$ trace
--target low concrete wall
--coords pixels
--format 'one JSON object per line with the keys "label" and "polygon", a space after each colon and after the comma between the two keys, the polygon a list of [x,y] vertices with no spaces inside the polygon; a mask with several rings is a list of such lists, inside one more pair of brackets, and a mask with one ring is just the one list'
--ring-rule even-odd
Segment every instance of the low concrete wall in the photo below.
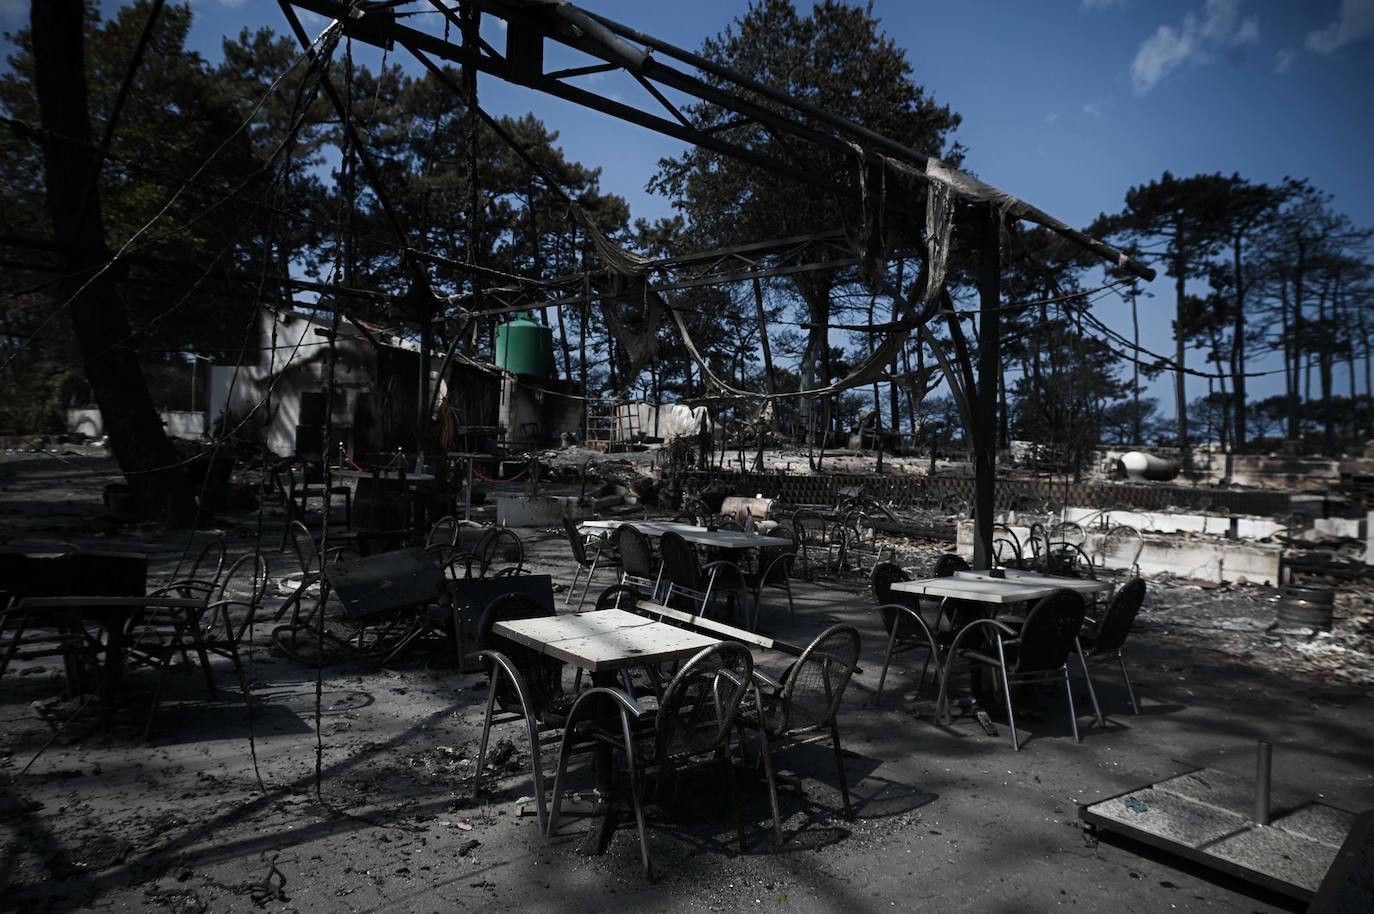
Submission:
{"label": "low concrete wall", "polygon": [[576,497],[567,496],[496,495],[495,499],[496,505],[496,522],[498,526],[519,527],[553,527],[561,525],[564,516],[574,521],[591,515],[591,507],[581,508]]}
{"label": "low concrete wall", "polygon": [[[192,440],[197,440],[205,436],[205,413],[200,411],[174,411],[170,410],[160,413],[167,436],[174,438]],[[103,418],[98,407],[67,409],[67,428],[70,433],[98,439],[103,435]]]}
{"label": "low concrete wall", "polygon": [[1104,512],[1089,508],[1071,507],[1064,510],[1064,520],[1080,523],[1087,529],[1104,531],[1119,525],[1135,527],[1143,533],[1188,533],[1219,536],[1245,540],[1266,539],[1287,529],[1283,524],[1268,518],[1194,513],[1159,512],[1120,510]]}
{"label": "low concrete wall", "polygon": [[98,407],[67,409],[67,428],[70,433],[77,434],[97,439],[103,435],[103,418]]}
{"label": "low concrete wall", "polygon": [[1313,523],[1314,530],[1318,533],[1338,537],[1354,539],[1366,539],[1366,520],[1362,518],[1317,518]]}
{"label": "low concrete wall", "polygon": [[169,437],[191,440],[198,440],[206,435],[205,412],[179,411],[166,411],[161,414],[166,432]]}
{"label": "low concrete wall", "polygon": [[[1236,582],[1242,578],[1251,583],[1274,585],[1279,582],[1282,549],[1276,545],[1238,542],[1214,536],[1190,536],[1150,533],[1143,535],[1143,547],[1137,561],[1141,575],[1169,574],[1178,577],[1220,582]],[[1105,553],[1104,547],[1105,533],[1089,533],[1084,549],[1096,563],[1110,569],[1126,569],[1130,567],[1134,544]],[[967,558],[971,557],[973,548],[973,521],[965,520],[959,523],[957,533],[957,552]],[[1023,544],[1029,540],[1029,527],[1012,524],[1010,528]]]}

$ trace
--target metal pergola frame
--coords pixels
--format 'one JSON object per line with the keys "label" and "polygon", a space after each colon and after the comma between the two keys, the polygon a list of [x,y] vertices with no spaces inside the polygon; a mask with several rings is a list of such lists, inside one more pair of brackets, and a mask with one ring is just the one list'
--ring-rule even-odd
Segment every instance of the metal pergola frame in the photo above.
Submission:
{"label": "metal pergola frame", "polygon": [[[340,0],[278,0],[299,41],[310,48],[293,6],[342,22],[346,36],[386,49],[401,46],[432,72],[441,72],[429,56],[461,65],[470,99],[475,101],[476,73],[480,72],[563,99],[794,180],[813,189],[854,200],[859,189],[800,166],[788,143],[850,158],[859,168],[889,162],[948,184],[965,203],[981,254],[977,283],[981,309],[976,356],[956,339],[955,358],[968,401],[966,418],[976,471],[974,567],[987,568],[991,556],[1000,330],[1001,222],[1007,215],[1044,226],[1127,273],[1153,280],[1154,271],[1118,250],[1021,201],[902,144],[676,46],[568,3],[489,0],[426,1],[463,38],[460,44],[401,23],[395,11],[408,0],[345,3]],[[627,72],[656,103],[652,111],[607,98],[568,82],[578,76],[611,71]],[[673,287],[760,278],[757,262],[726,271],[719,266],[745,254],[737,249],[715,259],[703,254],[698,278]],[[378,179],[365,145],[354,131],[351,137],[366,175],[400,241],[411,251],[407,232]],[[718,107],[731,116],[717,125],[696,125],[664,94],[666,89]],[[778,158],[731,141],[729,132],[744,125],[758,126],[777,138],[786,155]],[[546,73],[543,52],[549,40],[586,54],[600,62]],[[503,54],[480,37],[480,18],[487,14],[505,22],[506,46]],[[433,294],[418,262],[429,258],[406,255],[412,278],[412,297],[433,302]],[[892,195],[880,204],[893,213],[911,216],[909,205]],[[343,104],[328,79],[325,92],[342,117]],[[584,276],[582,301],[591,297]],[[823,268],[841,266],[830,260]]]}

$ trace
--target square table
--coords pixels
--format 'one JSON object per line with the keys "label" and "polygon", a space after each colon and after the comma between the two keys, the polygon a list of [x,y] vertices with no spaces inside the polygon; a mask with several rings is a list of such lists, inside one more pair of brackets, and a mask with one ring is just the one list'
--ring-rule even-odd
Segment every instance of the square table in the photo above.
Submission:
{"label": "square table", "polygon": [[704,648],[720,643],[718,639],[656,621],[618,608],[528,619],[500,621],[494,624],[492,632],[535,650],[594,673],[652,665],[692,656]]}
{"label": "square table", "polygon": [[1059,586],[1036,581],[1025,581],[1008,578],[998,579],[982,576],[953,576],[897,582],[890,586],[893,591],[943,598],[1002,605],[1020,603],[1039,599],[1054,592]]}
{"label": "square table", "polygon": [[789,546],[794,543],[787,538],[729,530],[711,530],[702,526],[677,522],[592,520],[581,522],[580,530],[592,532],[608,532],[624,524],[629,524],[650,538],[658,538],[668,532],[677,533],[686,541],[695,545],[716,547],[723,549],[736,549]]}
{"label": "square table", "polygon": [[[602,676],[621,674],[629,691],[628,669],[692,656],[704,648],[720,643],[718,639],[655,621],[619,608],[526,619],[497,621],[491,632],[534,650]],[[584,849],[584,853],[601,854],[607,846],[616,816],[609,802],[599,827],[594,828]],[[603,744],[595,748],[594,763],[598,792],[609,798],[611,794],[611,749]]]}
{"label": "square table", "polygon": [[137,610],[154,607],[189,610],[204,609],[204,599],[161,596],[61,596],[57,597],[31,597],[19,601],[16,607],[19,611],[40,612],[47,610],[74,610],[87,620],[99,624],[105,633],[105,642],[100,652],[102,656],[96,687],[102,719],[107,729],[111,720],[128,647],[126,629]]}
{"label": "square table", "polygon": [[1048,587],[1068,589],[1086,596],[1093,596],[1111,591],[1113,585],[1108,582],[1090,579],[1062,577],[1019,569],[1002,569],[1004,577],[1000,579],[992,577],[987,571],[956,571],[954,577],[984,581],[1003,580],[1017,583],[1036,584]]}

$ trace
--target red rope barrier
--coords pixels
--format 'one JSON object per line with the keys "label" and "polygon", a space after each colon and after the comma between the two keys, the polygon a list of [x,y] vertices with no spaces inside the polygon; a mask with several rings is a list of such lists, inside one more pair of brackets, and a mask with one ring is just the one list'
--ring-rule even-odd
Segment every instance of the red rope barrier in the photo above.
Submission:
{"label": "red rope barrier", "polygon": [[499,485],[513,483],[518,481],[528,473],[528,467],[523,470],[514,476],[506,479],[498,479],[487,476],[473,466],[472,472],[474,476],[489,484]]}

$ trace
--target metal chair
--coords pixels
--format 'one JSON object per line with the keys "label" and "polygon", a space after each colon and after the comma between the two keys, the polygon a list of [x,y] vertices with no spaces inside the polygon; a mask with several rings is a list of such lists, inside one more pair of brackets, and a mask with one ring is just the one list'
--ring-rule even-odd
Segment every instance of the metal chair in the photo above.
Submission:
{"label": "metal chair", "polygon": [[935,663],[937,678],[943,669],[937,636],[921,613],[919,596],[893,591],[892,584],[912,579],[905,571],[893,563],[880,562],[874,568],[870,578],[874,598],[888,636],[883,665],[876,692],[875,705],[881,704],[885,682],[893,655],[922,647],[928,649],[927,657],[918,682],[923,685],[930,663]]}
{"label": "metal chair", "polygon": [[[476,655],[487,665],[489,684],[473,787],[473,798],[479,795],[489,737],[493,723],[524,720],[531,746],[531,767],[540,832],[547,832],[548,820],[540,748],[552,742],[553,734],[565,727],[574,698],[563,690],[564,663],[525,646],[494,635],[492,629],[497,621],[548,617],[555,613],[527,595],[513,593],[496,598],[483,610],[478,623]],[[500,722],[494,718],[498,710],[506,715]]]}
{"label": "metal chair", "polygon": [[628,611],[636,611],[642,594],[637,587],[627,584],[614,584],[603,590],[598,596],[594,605],[595,610],[616,609],[622,609]]}
{"label": "metal chair", "polygon": [[842,527],[852,532],[852,540],[845,548],[845,562],[851,557],[855,558],[856,569],[862,574],[865,570],[865,563],[869,563],[868,572],[889,554],[895,559],[895,549],[890,546],[885,546],[878,542],[871,519],[862,511],[854,510],[845,514],[841,522]]}
{"label": "metal chair", "polygon": [[998,523],[993,525],[992,561],[993,567],[1004,567],[1021,568],[1023,564],[1023,558],[1020,540],[1009,526],[1005,524]]}
{"label": "metal chair", "polygon": [[[974,666],[991,666],[998,670],[1014,750],[1019,751],[1020,743],[1016,728],[1011,687],[1017,685],[1062,681],[1065,686],[1075,743],[1080,740],[1067,661],[1084,619],[1085,605],[1082,596],[1071,590],[1059,589],[1039,601],[1027,616],[1018,631],[1004,622],[988,618],[969,619],[955,637],[948,652],[936,710],[941,720],[948,720],[948,683],[956,661],[965,660]],[[992,645],[961,649],[965,641],[974,636],[984,637]],[[1095,710],[1098,702],[1089,679],[1089,691]]]}
{"label": "metal chair", "polygon": [[938,578],[951,577],[957,572],[970,570],[970,565],[966,560],[956,554],[941,554],[936,560],[932,567],[932,576]]}
{"label": "metal chair", "polygon": [[[570,712],[560,751],[548,828],[550,838],[556,833],[571,754],[589,738],[607,741],[625,753],[645,876],[653,877],[640,782],[653,780],[659,802],[666,801],[681,775],[694,768],[716,766],[725,778],[741,853],[747,848],[740,797],[729,746],[738,711],[747,692],[758,690],[753,681],[753,660],[748,648],[734,642],[724,642],[705,648],[689,659],[664,689],[656,711],[635,715],[651,726],[635,728],[628,716],[640,707],[634,699],[619,690],[600,688],[581,694]],[[609,719],[608,712],[593,713],[591,708],[604,708],[608,698],[619,705],[620,732],[609,731],[597,722]]]}
{"label": "metal chair", "polygon": [[429,547],[439,545],[446,545],[452,547],[457,546],[461,529],[461,525],[457,518],[452,515],[445,515],[437,520],[432,526],[428,534],[424,546]]}
{"label": "metal chair", "polygon": [[[1087,623],[1094,627],[1088,632],[1080,632],[1074,645],[1091,690],[1089,666],[1095,663],[1106,663],[1114,660],[1118,663],[1134,714],[1139,714],[1139,707],[1124,659],[1124,646],[1135,618],[1143,604],[1146,588],[1145,582],[1137,577],[1118,588],[1100,621]],[[1097,718],[1100,726],[1105,726],[1105,719],[1097,706]]]}
{"label": "metal chair", "polygon": [[[1140,576],[1139,559],[1144,547],[1144,539],[1139,529],[1130,525],[1120,524],[1109,529],[1100,543],[1100,552],[1096,553],[1098,560],[1096,564],[1099,570],[1104,573],[1113,572],[1128,579]],[[1124,559],[1124,566],[1109,570],[1108,563],[1109,558]]]}
{"label": "metal chair", "polygon": [[213,598],[208,601],[202,618],[199,635],[206,651],[230,658],[236,671],[242,676],[238,649],[261,609],[269,578],[269,564],[260,551],[239,557],[231,564]]}
{"label": "metal chair", "polygon": [[604,541],[597,538],[595,554],[589,557],[587,551],[593,537],[584,536],[573,521],[565,516],[562,521],[576,565],[573,579],[568,589],[565,599],[565,605],[569,605],[581,574],[586,571],[586,577],[578,604],[579,610],[583,604],[592,579],[600,561],[605,546]]}
{"label": "metal chair", "polygon": [[523,545],[519,537],[514,531],[504,527],[491,526],[484,529],[472,551],[480,560],[480,577],[486,577],[498,559],[510,560],[513,553],[515,562],[515,574],[519,574],[523,569],[524,554]]}
{"label": "metal chair", "polygon": [[[664,577],[669,581],[663,602],[671,606],[675,597],[681,597],[697,615],[705,615],[710,606],[712,597],[722,589],[743,594],[749,590],[742,569],[730,562],[720,559],[701,565],[694,547],[676,533],[669,530],[660,538]],[[720,588],[716,586],[723,568],[729,576]]]}
{"label": "metal chair", "polygon": [[807,509],[800,509],[792,514],[791,525],[796,537],[800,557],[802,561],[802,575],[804,580],[811,581],[811,549],[824,547],[824,535],[825,527],[824,518],[817,512]]}
{"label": "metal chair", "polygon": [[795,616],[795,608],[790,585],[791,575],[797,559],[797,545],[795,535],[789,528],[778,526],[767,535],[789,539],[789,545],[764,547],[759,549],[758,572],[745,572],[745,584],[753,590],[754,611],[750,629],[757,628],[763,590],[767,588],[781,589],[786,593],[789,615]]}
{"label": "metal chair", "polygon": [[206,597],[217,588],[226,563],[226,547],[223,538],[216,538],[202,547],[195,560],[184,575],[161,586],[154,592],[173,594],[188,598]]}
{"label": "metal chair", "polygon": [[41,599],[34,605],[23,599],[14,599],[0,610],[0,679],[13,661],[63,657],[68,697],[74,697],[96,678],[99,668],[99,646],[88,633],[79,608],[67,607],[43,607]]}
{"label": "metal chair", "polygon": [[773,808],[776,837],[781,841],[781,827],[778,809],[776,780],[768,754],[783,745],[795,745],[829,738],[832,743],[838,780],[846,816],[853,818],[837,720],[838,712],[845,691],[856,669],[860,652],[860,634],[852,625],[837,624],[820,633],[778,681],[757,670],[752,673],[761,689],[767,690],[753,708],[741,709],[738,719],[741,726],[758,731]]}
{"label": "metal chair", "polygon": [[657,598],[662,572],[662,566],[655,567],[656,564],[649,538],[632,525],[624,524],[617,528],[615,532],[621,565],[620,583],[634,586],[651,599]]}
{"label": "metal chair", "polygon": [[288,531],[284,531],[282,548],[284,552],[289,536],[289,524],[294,521],[301,521],[307,516],[310,501],[320,501],[321,512],[328,512],[333,497],[340,496],[344,498],[345,516],[345,527],[351,530],[351,513],[352,491],[348,485],[333,485],[327,486],[323,483],[297,482],[294,466],[288,461],[276,467],[274,476],[281,499],[287,513]]}
{"label": "metal chair", "polygon": [[[309,529],[300,521],[292,521],[288,526],[290,540],[300,571],[300,582],[278,609],[272,620],[278,622],[290,612],[290,622],[275,627],[270,635],[274,644],[290,656],[302,662],[309,663],[301,653],[302,635],[308,637],[310,628],[321,614],[328,599],[328,586],[323,574],[324,565],[362,557],[356,549],[346,546],[329,547],[322,555]],[[310,610],[305,610],[313,589],[316,595]]]}

